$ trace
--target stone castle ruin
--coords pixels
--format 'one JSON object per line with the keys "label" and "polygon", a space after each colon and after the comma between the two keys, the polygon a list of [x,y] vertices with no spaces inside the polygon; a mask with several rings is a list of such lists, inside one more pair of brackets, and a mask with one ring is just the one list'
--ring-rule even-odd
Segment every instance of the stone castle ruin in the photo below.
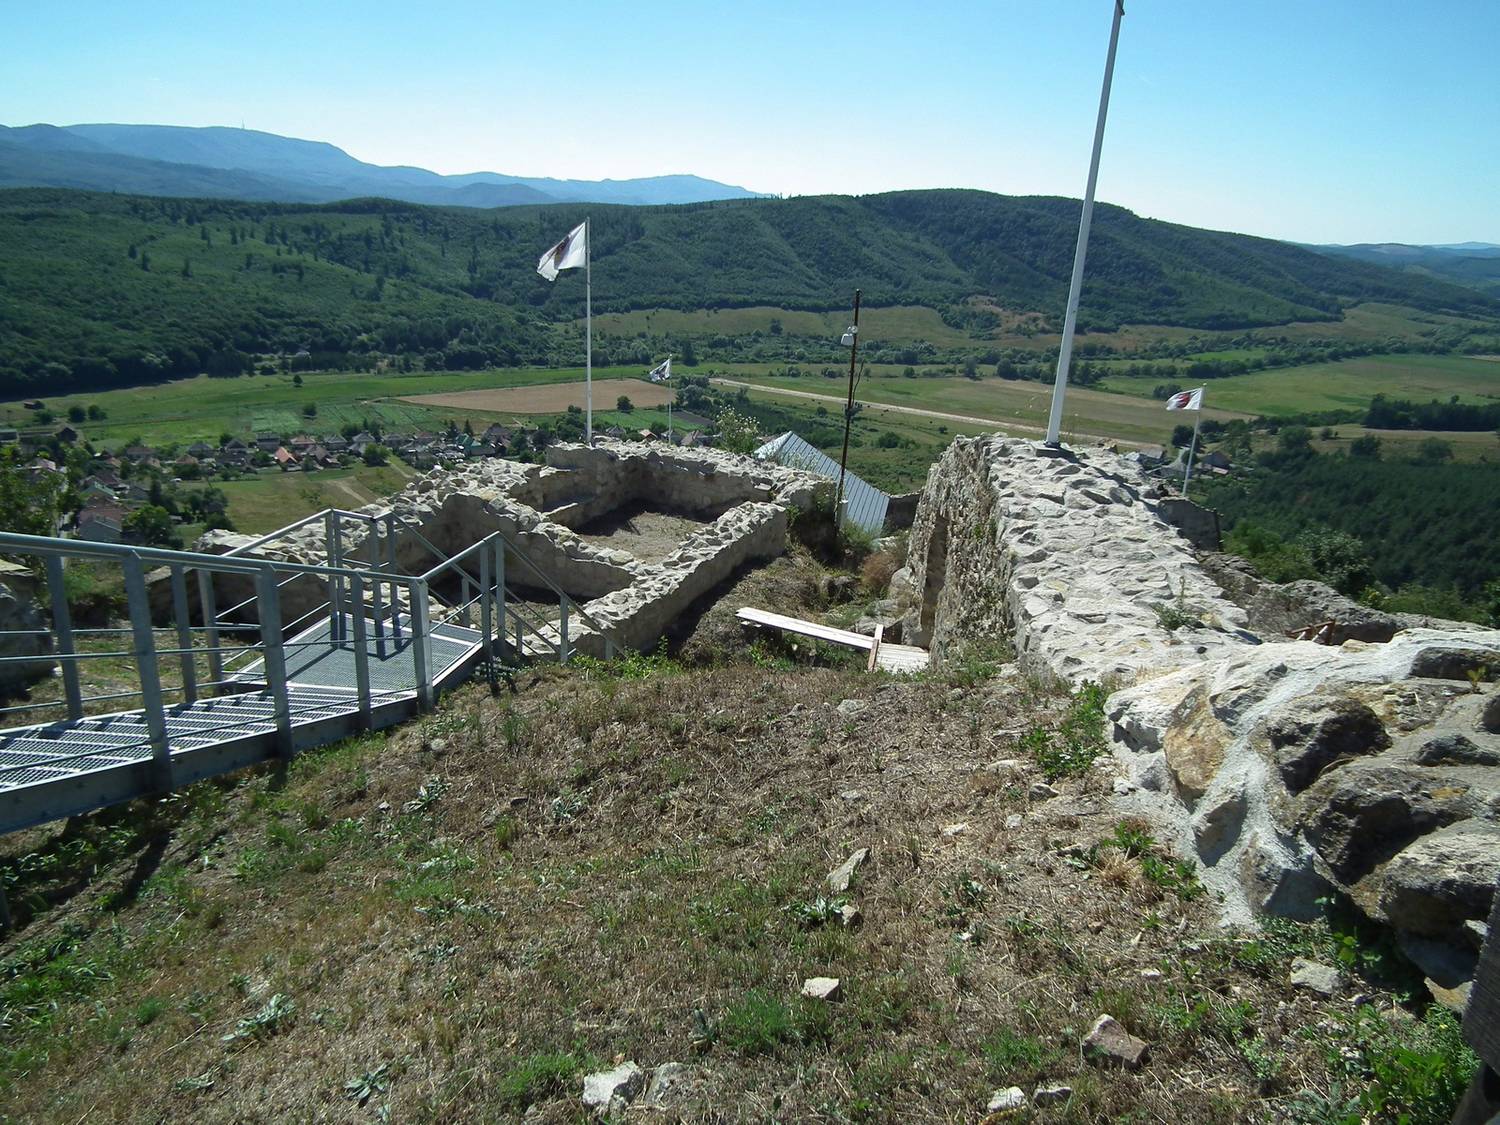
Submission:
{"label": "stone castle ruin", "polygon": [[[1268,912],[1307,918],[1330,889],[1342,892],[1370,918],[1390,926],[1436,992],[1461,987],[1471,977],[1500,870],[1500,698],[1493,681],[1500,668],[1500,632],[1463,624],[1383,615],[1354,605],[1315,583],[1270,588],[1221,558],[1200,557],[1171,524],[1170,498],[1130,460],[1102,449],[1062,450],[999,436],[957,439],[932,470],[912,528],[907,564],[891,582],[907,639],[930,646],[936,658],[962,644],[1009,641],[1023,670],[1074,686],[1091,679],[1115,689],[1106,703],[1119,773],[1114,789],[1120,810],[1144,814],[1200,865],[1203,882],[1220,897],[1226,919],[1242,923]],[[1330,645],[1288,638],[1286,630],[1331,618]]]}
{"label": "stone castle ruin", "polygon": [[[562,444],[549,447],[543,466],[495,459],[430,472],[370,512],[388,509],[397,518],[396,561],[402,572],[419,574],[433,565],[432,548],[451,557],[496,530],[504,530],[528,560],[571,598],[623,648],[648,649],[683,614],[742,567],[776,557],[786,549],[790,513],[810,507],[830,486],[811,474],[716,451],[603,441],[592,447]],[[322,526],[309,526],[265,548],[286,561],[320,563],[327,558],[327,537]],[[353,525],[342,540],[345,559],[382,559],[390,543],[373,541],[368,528]],[[310,579],[282,590],[286,616],[294,617],[324,599],[322,584]],[[590,655],[603,656],[603,638],[588,622],[574,624],[574,647]],[[219,532],[207,535],[199,548],[220,553],[250,542],[251,537]],[[508,581],[526,590],[528,569],[513,566]],[[247,591],[223,589],[221,601],[241,595]]]}

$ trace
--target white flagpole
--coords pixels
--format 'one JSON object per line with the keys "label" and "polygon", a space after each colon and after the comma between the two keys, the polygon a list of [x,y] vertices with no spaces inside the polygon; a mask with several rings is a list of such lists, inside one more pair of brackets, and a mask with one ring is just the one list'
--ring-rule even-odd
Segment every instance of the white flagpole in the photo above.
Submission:
{"label": "white flagpole", "polygon": [[1183,497],[1187,497],[1193,458],[1199,434],[1199,426],[1201,422],[1201,408],[1195,412],[1195,425],[1186,463],[1185,468],[1183,487]]}
{"label": "white flagpole", "polygon": [[1123,12],[1123,0],[1116,0],[1089,172],[1084,200],[1057,368],[1046,440],[1047,445],[1058,446],[1065,391],[1068,378],[1088,241],[1094,205],[1095,191],[1121,19]]}
{"label": "white flagpole", "polygon": [[585,248],[586,292],[586,444],[592,447],[592,397],[591,378],[592,356],[591,307],[591,232],[587,216],[584,224]]}
{"label": "white flagpole", "polygon": [[[669,444],[671,443],[672,433],[673,435],[671,418],[672,402],[672,396],[670,390],[670,373],[667,380],[669,393],[669,398],[667,406],[668,420],[668,429],[667,433]],[[667,361],[670,365],[671,356],[670,352]]]}

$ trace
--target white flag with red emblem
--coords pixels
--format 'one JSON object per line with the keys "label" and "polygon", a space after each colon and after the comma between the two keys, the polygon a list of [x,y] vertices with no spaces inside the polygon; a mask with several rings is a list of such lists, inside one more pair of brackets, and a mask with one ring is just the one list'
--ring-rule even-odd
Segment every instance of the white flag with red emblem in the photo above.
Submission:
{"label": "white flag with red emblem", "polygon": [[586,220],[570,231],[566,237],[541,256],[536,271],[548,281],[554,281],[560,271],[584,266],[586,262],[587,244]]}
{"label": "white flag with red emblem", "polygon": [[663,363],[652,369],[648,374],[650,381],[654,383],[659,383],[671,379],[671,357],[669,356]]}
{"label": "white flag with red emblem", "polygon": [[1201,410],[1204,388],[1201,387],[1193,390],[1178,392],[1170,397],[1166,403],[1167,410]]}

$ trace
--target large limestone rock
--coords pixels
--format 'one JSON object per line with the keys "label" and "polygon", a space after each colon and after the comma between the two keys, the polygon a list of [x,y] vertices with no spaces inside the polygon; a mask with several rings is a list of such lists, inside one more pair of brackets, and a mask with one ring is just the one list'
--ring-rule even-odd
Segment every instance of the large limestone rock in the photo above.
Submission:
{"label": "large limestone rock", "polygon": [[1124,801],[1174,832],[1181,850],[1200,859],[1203,880],[1222,897],[1228,915],[1244,922],[1264,911],[1309,915],[1330,885],[1344,892],[1371,917],[1414,939],[1461,944],[1464,922],[1486,917],[1500,873],[1500,749],[1500,735],[1485,724],[1497,692],[1491,683],[1474,692],[1467,673],[1478,668],[1500,669],[1500,631],[1399,631],[1384,645],[1351,641],[1337,648],[1290,641],[1260,646],[1235,656],[1197,664],[1114,694],[1107,703],[1120,763],[1135,782]]}
{"label": "large limestone rock", "polygon": [[48,624],[31,598],[19,594],[7,585],[0,585],[0,656],[38,658],[32,661],[0,662],[0,695],[8,695],[52,674],[54,662],[46,657],[52,650],[51,637],[47,634]]}

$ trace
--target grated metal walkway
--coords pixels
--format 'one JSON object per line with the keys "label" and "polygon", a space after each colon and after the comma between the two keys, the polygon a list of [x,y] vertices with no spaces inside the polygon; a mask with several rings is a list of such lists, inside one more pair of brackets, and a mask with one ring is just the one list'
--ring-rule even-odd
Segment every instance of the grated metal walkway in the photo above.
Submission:
{"label": "grated metal walkway", "polygon": [[[0,731],[0,832],[7,832],[163,790],[144,710],[128,711]],[[258,679],[259,663],[236,673],[246,691],[164,708],[172,788],[279,756],[275,699]],[[326,620],[287,643],[287,696],[293,751],[332,742],[357,732],[363,726],[350,646],[329,647],[330,623]],[[378,729],[412,716],[419,709],[409,633],[377,645],[370,629],[370,727]],[[438,687],[462,677],[479,658],[483,640],[477,631],[443,623],[431,629],[432,682]]]}

